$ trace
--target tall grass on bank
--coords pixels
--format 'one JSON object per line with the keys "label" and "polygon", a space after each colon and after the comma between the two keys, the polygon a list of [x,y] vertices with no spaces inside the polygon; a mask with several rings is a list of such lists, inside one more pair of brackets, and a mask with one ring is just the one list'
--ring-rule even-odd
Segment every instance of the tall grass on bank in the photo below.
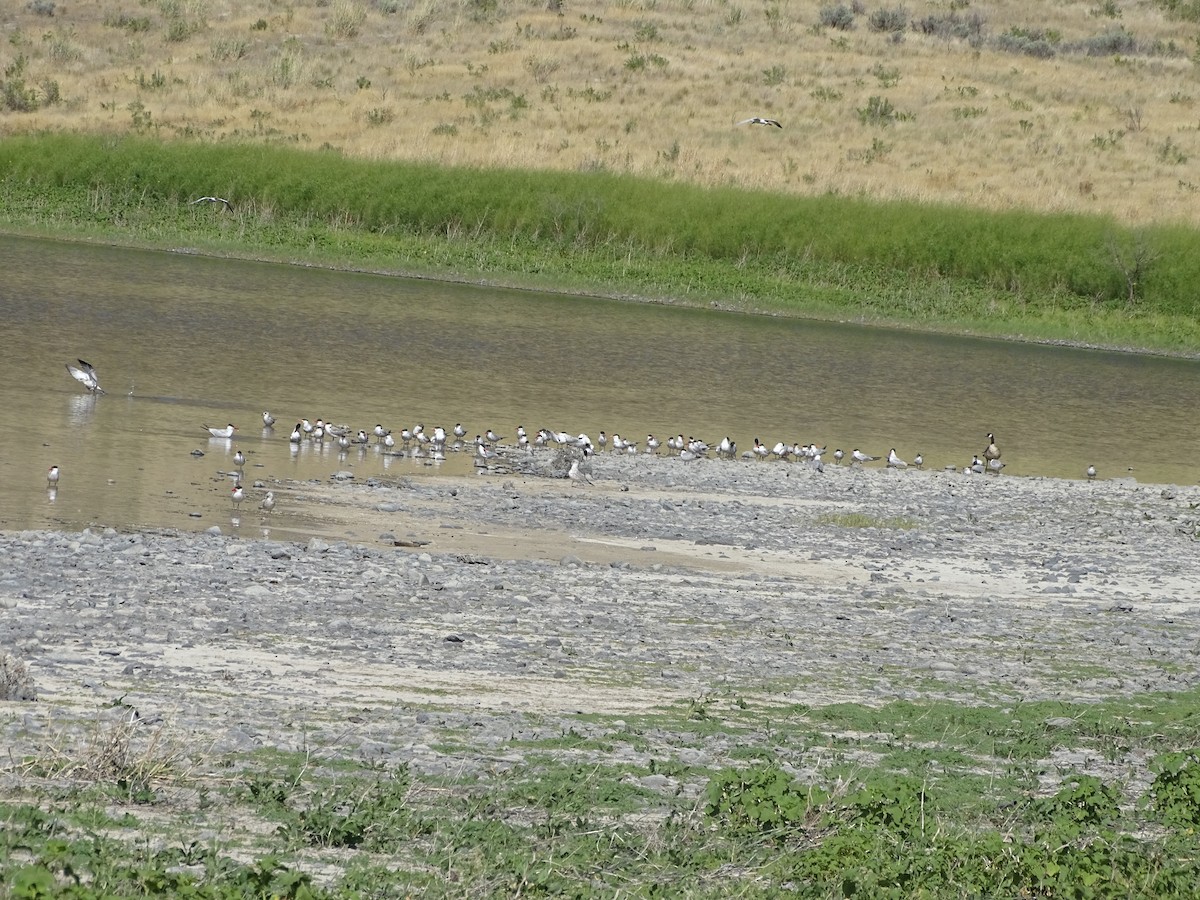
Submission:
{"label": "tall grass on bank", "polygon": [[[1008,213],[830,197],[807,198],[656,181],[612,174],[495,170],[347,159],[333,153],[236,144],[162,143],[136,138],[58,134],[13,137],[0,144],[0,187],[14,209],[22,197],[30,220],[37,220],[43,198],[73,222],[137,229],[139,238],[162,239],[217,223],[225,240],[247,246],[321,245],[330,256],[391,261],[440,253],[442,244],[471,244],[470,267],[480,270],[609,280],[663,297],[686,295],[732,306],[790,313],[880,317],[926,325],[997,322],[999,330],[1038,335],[1037,321],[1060,321],[1046,337],[1088,342],[1091,328],[1122,344],[1120,323],[1132,317],[1169,333],[1154,346],[1200,347],[1194,285],[1200,282],[1200,233],[1181,226],[1131,229],[1104,217]],[[193,198],[215,194],[232,200],[233,212],[190,205]],[[431,265],[463,266],[460,259],[430,259]]]}

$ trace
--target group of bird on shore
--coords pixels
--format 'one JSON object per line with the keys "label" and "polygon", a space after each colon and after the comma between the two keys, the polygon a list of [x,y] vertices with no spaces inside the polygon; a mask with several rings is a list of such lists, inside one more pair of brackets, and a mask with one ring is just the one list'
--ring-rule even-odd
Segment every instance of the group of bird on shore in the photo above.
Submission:
{"label": "group of bird on shore", "polygon": [[[699,438],[674,435],[663,441],[650,433],[643,442],[600,431],[595,441],[587,434],[542,428],[530,434],[523,426],[517,426],[511,449],[531,453],[544,448],[572,448],[584,458],[599,452],[657,455],[660,450],[686,461],[713,456],[720,459],[770,460],[803,462],[822,472],[827,458],[837,465],[862,466],[882,460],[887,469],[923,469],[925,461],[920,452],[909,461],[901,458],[894,447],[884,456],[868,454],[855,447],[849,454],[838,448],[829,454],[827,446],[779,441],[771,446],[755,437],[752,447],[739,455],[737,443],[726,436],[713,446]],[[427,431],[422,423],[401,430],[398,436],[379,423],[371,431],[301,417],[287,437],[294,450],[307,442],[324,447],[336,446],[340,452],[371,447],[386,453],[438,461],[446,459],[446,453],[471,450],[477,466],[486,466],[499,457],[504,437],[490,428],[471,437],[461,422],[449,430],[439,425]],[[974,474],[1000,475],[1005,466],[993,432],[987,434],[987,445],[964,466],[946,465],[945,470]],[[79,358],[78,365],[66,364],[70,375],[93,394],[104,394],[94,366]],[[241,449],[235,449],[234,462],[238,477],[230,493],[235,510],[246,500],[246,492],[242,480],[246,458]],[[232,441],[238,428],[230,422],[224,426],[201,426],[211,439]],[[50,467],[47,478],[48,489],[56,490],[61,475],[58,465]],[[269,515],[276,506],[274,493],[268,490],[259,507]],[[273,432],[277,418],[268,411],[262,413],[263,432]],[[571,478],[584,478],[577,461],[570,469]],[[1085,473],[1089,480],[1096,479],[1096,466],[1089,465]]]}

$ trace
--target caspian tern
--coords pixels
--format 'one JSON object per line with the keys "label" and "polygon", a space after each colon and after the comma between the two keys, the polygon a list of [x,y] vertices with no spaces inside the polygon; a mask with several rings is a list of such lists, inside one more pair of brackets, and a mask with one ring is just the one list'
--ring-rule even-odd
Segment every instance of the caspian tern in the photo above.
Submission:
{"label": "caspian tern", "polygon": [[894,448],[892,448],[889,452],[886,465],[890,468],[906,468],[909,464],[898,456]]}
{"label": "caspian tern", "polygon": [[851,454],[852,461],[861,464],[867,462],[876,461],[879,457],[866,454],[857,449],[854,449]]}
{"label": "caspian tern", "polygon": [[201,426],[214,438],[222,438],[227,439],[232,438],[234,432],[237,427],[232,424],[228,424],[223,428],[216,428],[205,425]]}
{"label": "caspian tern", "polygon": [[49,468],[47,476],[47,484],[49,488],[55,488],[59,482],[60,474],[59,466],[54,465]]}
{"label": "caspian tern", "polygon": [[736,125],[746,125],[750,124],[768,126],[773,126],[778,128],[782,128],[781,123],[774,119],[756,116],[737,122]]}
{"label": "caspian tern", "polygon": [[218,204],[223,204],[227,211],[233,211],[232,203],[227,199],[215,196],[205,196],[192,201],[190,205],[195,205],[203,203]]}
{"label": "caspian tern", "polygon": [[235,510],[241,505],[239,504],[245,500],[245,492],[243,487],[240,483],[236,483],[231,492],[231,497]]}
{"label": "caspian tern", "polygon": [[97,394],[102,394],[106,393],[99,385],[96,370],[92,365],[81,359],[78,359],[79,367],[68,364],[66,366],[72,377],[81,383],[91,392]]}

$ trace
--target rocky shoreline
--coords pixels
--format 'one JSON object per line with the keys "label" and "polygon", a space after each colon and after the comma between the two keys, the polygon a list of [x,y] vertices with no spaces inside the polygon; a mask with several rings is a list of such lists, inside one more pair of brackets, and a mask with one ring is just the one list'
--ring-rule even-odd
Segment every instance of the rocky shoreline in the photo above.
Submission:
{"label": "rocky shoreline", "polygon": [[38,701],[0,704],[0,732],[14,755],[34,752],[61,723],[78,721],[117,701],[224,751],[320,744],[357,752],[369,749],[434,772],[448,763],[430,744],[449,719],[470,718],[484,743],[532,716],[549,723],[585,713],[628,715],[731,692],[766,703],[814,705],[939,697],[977,703],[1056,698],[1080,701],[1194,686],[1200,615],[1196,520],[1200,489],[1119,481],[1085,482],[827,466],[822,474],[805,465],[600,456],[591,461],[590,485],[497,467],[470,477],[287,485],[289,504],[378,534],[374,541],[286,543],[214,535],[98,532],[0,534],[0,649],[27,664]]}

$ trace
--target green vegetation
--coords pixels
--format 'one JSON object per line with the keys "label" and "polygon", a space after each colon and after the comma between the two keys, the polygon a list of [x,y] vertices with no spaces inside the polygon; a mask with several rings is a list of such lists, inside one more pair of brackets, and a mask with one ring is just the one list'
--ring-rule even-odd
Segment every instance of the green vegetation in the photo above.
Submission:
{"label": "green vegetation", "polygon": [[202,767],[161,752],[168,742],[122,730],[137,758],[159,757],[143,795],[122,800],[124,773],[90,761],[111,751],[88,742],[20,762],[0,806],[0,896],[18,898],[164,895],[201,898],[294,897],[510,896],[535,894],[659,896],[666,871],[676,896],[922,897],[926,896],[1191,897],[1200,874],[1200,692],[1082,704],[1043,702],[977,708],[950,701],[893,702],[885,706],[773,706],[735,696],[709,696],[660,713],[614,719],[595,715],[568,717],[553,730],[530,716],[504,747],[455,752],[454,775],[421,775],[407,764],[366,760],[351,753],[265,751],[204,760]]}
{"label": "green vegetation", "polygon": [[[1104,217],[1007,213],[831,197],[808,198],[662,182],[610,174],[458,169],[411,163],[350,160],[331,152],[303,152],[281,147],[202,144],[60,134],[8,138],[0,147],[0,227],[46,234],[90,236],[153,246],[177,246],[181,240],[207,252],[289,259],[381,271],[479,278],[521,286],[604,293],[778,314],[890,322],[925,328],[1191,353],[1200,350],[1200,309],[1193,285],[1200,283],[1200,233],[1182,226],[1125,228]],[[212,193],[232,200],[233,210],[190,201]],[[515,96],[500,99],[516,114]]]}

